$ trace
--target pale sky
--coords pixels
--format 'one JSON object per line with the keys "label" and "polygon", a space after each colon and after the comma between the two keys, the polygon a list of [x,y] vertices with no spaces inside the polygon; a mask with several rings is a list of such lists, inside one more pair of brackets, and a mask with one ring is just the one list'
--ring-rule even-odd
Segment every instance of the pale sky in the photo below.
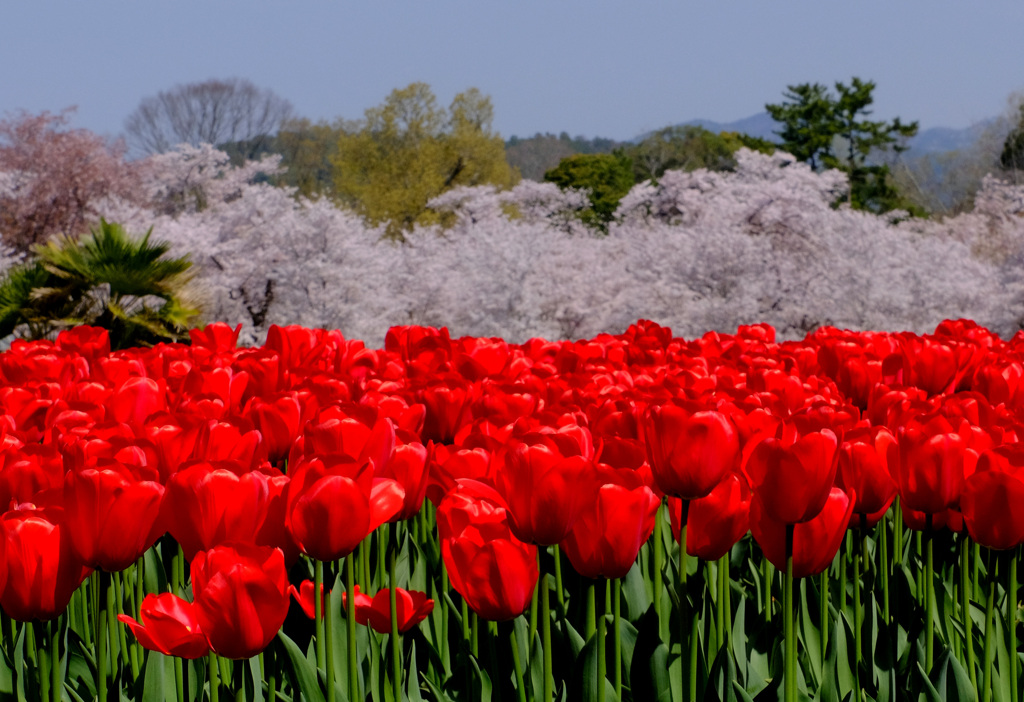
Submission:
{"label": "pale sky", "polygon": [[174,0],[93,0],[89,1],[17,0],[5,4],[0,25],[0,114],[79,107],[72,124],[115,137],[140,100],[177,84],[241,76],[292,101],[297,113],[315,120],[356,119],[395,89],[416,81],[428,82],[443,105],[465,88],[476,87],[493,99],[496,129],[504,136],[554,132],[627,139],[652,129],[697,118],[728,122],[761,112],[766,102],[779,102],[788,83],[848,81],[853,76],[876,81],[875,118],[919,120],[922,127],[961,127],[1005,112],[1008,95],[1024,89],[1024,3],[1019,0],[863,0],[841,3],[830,0],[687,0],[520,0],[514,3],[489,0],[365,0],[359,3],[336,0]]}

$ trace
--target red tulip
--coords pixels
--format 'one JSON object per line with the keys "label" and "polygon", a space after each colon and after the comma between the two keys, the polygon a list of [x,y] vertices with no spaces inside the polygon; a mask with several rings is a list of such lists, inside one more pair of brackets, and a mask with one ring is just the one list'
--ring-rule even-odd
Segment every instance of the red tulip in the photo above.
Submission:
{"label": "red tulip", "polygon": [[256,472],[249,472],[239,475],[225,467],[203,462],[194,464],[176,472],[168,482],[162,508],[162,518],[168,531],[181,545],[186,558],[192,559],[196,553],[229,541],[254,543],[266,517],[270,497],[269,476]]}
{"label": "red tulip", "polygon": [[775,521],[792,524],[810,521],[820,512],[829,496],[837,468],[837,438],[831,430],[825,429],[800,436],[793,425],[784,422],[778,429],[775,436],[762,439],[755,447],[746,463],[746,472],[752,491],[760,497],[761,504]]}
{"label": "red tulip", "polygon": [[197,553],[190,567],[196,617],[213,650],[221,656],[237,660],[250,658],[263,650],[277,634],[283,624],[289,608],[288,580],[283,554],[280,549],[237,544],[221,546]]}
{"label": "red tulip", "polygon": [[679,405],[666,404],[659,406],[651,406],[645,414],[644,433],[648,450],[648,457],[656,484],[665,494],[690,500],[705,496],[730,472],[737,467],[739,456],[739,435],[735,426],[724,413],[713,411],[692,411]]}
{"label": "red tulip", "polygon": [[373,477],[374,466],[372,462],[354,463],[337,456],[327,456],[322,459],[305,460],[296,466],[286,492],[286,524],[300,550],[313,558],[324,561],[336,560],[350,554],[364,538],[381,524],[392,518],[402,507],[406,495],[397,481]]}
{"label": "red tulip", "polygon": [[93,467],[71,470],[65,476],[64,493],[65,522],[73,551],[85,565],[111,572],[121,571],[136,561],[165,532],[159,517],[165,487],[156,481],[140,479],[129,466],[113,459],[101,459]]}
{"label": "red tulip", "polygon": [[543,545],[557,544],[566,537],[584,504],[591,499],[595,486],[592,476],[592,463],[582,455],[562,453],[569,446],[560,446],[551,435],[536,433],[523,437],[526,441],[515,441],[499,454],[498,468],[495,481],[497,489],[505,501],[512,530],[521,541]]}
{"label": "red tulip", "polygon": [[65,611],[73,593],[90,572],[72,553],[66,528],[62,525],[63,511],[56,507],[37,509],[28,506],[6,512],[0,518],[0,551],[6,555],[6,584],[0,596],[0,605],[6,614],[17,621],[52,620]]}
{"label": "red tulip", "polygon": [[[390,589],[380,589],[372,598],[359,592],[359,586],[354,587],[354,599],[355,621],[361,625],[368,625],[379,633],[386,634],[391,633]],[[397,621],[399,633],[405,633],[425,619],[433,610],[435,601],[427,598],[426,593],[396,588]],[[347,612],[347,594],[342,592],[342,609]]]}
{"label": "red tulip", "polygon": [[[297,590],[294,585],[289,585],[289,594],[296,600],[303,612],[310,619],[315,619],[314,581],[306,579],[300,583],[300,587]],[[325,591],[322,583],[320,588],[321,608],[322,618],[326,610],[324,595]]]}
{"label": "red tulip", "polygon": [[972,469],[977,454],[972,452],[969,460],[967,435],[971,432],[966,420],[955,426],[941,414],[914,418],[898,430],[899,450],[899,461],[894,464],[890,461],[890,470],[896,468],[893,476],[897,484],[902,502],[908,509],[925,513],[935,514],[958,506],[965,476],[965,463],[970,462]]}
{"label": "red tulip", "polygon": [[469,480],[463,480],[447,495],[438,508],[437,520],[443,558],[454,589],[462,595],[473,610],[484,619],[498,621],[510,620],[522,613],[529,604],[538,578],[537,555],[536,547],[522,542],[511,532],[505,507],[500,496],[491,487]]}
{"label": "red tulip", "polygon": [[857,495],[856,514],[861,515],[884,514],[893,500],[898,488],[890,473],[890,465],[898,461],[898,443],[890,431],[883,426],[858,427],[847,433],[839,451],[838,467],[836,475],[836,486]]}
{"label": "red tulip", "polygon": [[1020,508],[1024,501],[1024,449],[1018,444],[985,451],[979,459],[976,471],[966,480],[961,503],[964,521],[972,538],[982,545],[992,549],[1003,550],[1014,548],[1024,542],[1024,511]]}
{"label": "red tulip", "polygon": [[612,579],[624,577],[635,561],[641,547],[648,539],[654,527],[656,513],[660,500],[638,475],[629,471],[609,471],[604,477],[607,481],[598,489],[596,498],[584,507],[569,533],[560,545],[579,574],[589,578],[603,577]]}
{"label": "red tulip", "polygon": [[[688,506],[686,551],[688,555],[707,560],[716,560],[726,554],[749,531],[751,491],[742,475],[738,473],[731,473],[716,486],[709,495],[690,502]],[[669,510],[674,538],[679,542],[681,530],[681,499],[669,498]]]}
{"label": "red tulip", "polygon": [[[811,520],[793,525],[793,576],[799,578],[819,574],[830,566],[843,540],[855,506],[855,495],[848,495],[838,487],[832,488],[821,511]],[[751,506],[750,521],[752,535],[770,562],[782,571],[786,570],[786,535],[787,523],[773,519],[763,503],[761,497],[755,493]]]}
{"label": "red tulip", "polygon": [[135,637],[144,648],[171,656],[187,659],[196,659],[206,656],[210,650],[210,644],[200,628],[194,605],[170,593],[146,595],[140,607],[141,624],[125,614],[119,614],[118,619],[129,627]]}

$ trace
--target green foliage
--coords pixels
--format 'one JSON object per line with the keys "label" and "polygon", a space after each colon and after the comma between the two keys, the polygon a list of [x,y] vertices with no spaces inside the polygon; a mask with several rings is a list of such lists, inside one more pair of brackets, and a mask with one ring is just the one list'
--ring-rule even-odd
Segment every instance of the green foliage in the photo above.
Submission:
{"label": "green foliage", "polygon": [[492,130],[493,110],[490,99],[474,88],[457,95],[447,110],[438,106],[430,87],[424,83],[415,83],[390,94],[383,105],[367,110],[363,121],[355,127],[342,130],[337,142],[337,152],[333,158],[335,191],[338,197],[364,215],[372,224],[386,223],[388,236],[399,238],[415,224],[430,224],[438,221],[438,215],[427,208],[427,202],[450,188],[486,184],[509,187],[519,178],[506,162],[503,139]]}
{"label": "green foliage", "polygon": [[725,132],[717,134],[698,126],[685,125],[666,127],[651,134],[637,144],[623,148],[621,153],[632,160],[635,179],[637,183],[649,180],[656,181],[668,170],[683,170],[690,171],[702,168],[713,170],[732,170],[736,164],[733,154],[740,148],[746,147],[770,153],[774,150],[774,145],[767,141],[736,132]]}
{"label": "green foliage", "polygon": [[785,103],[765,105],[774,120],[783,124],[780,147],[815,168],[837,168],[849,174],[850,186],[849,201],[854,208],[869,210],[877,213],[897,209],[915,209],[893,185],[888,165],[877,163],[877,155],[890,149],[896,153],[906,150],[902,141],[917,134],[918,122],[904,124],[898,117],[891,122],[867,120],[876,83],[853,77],[849,86],[837,81],[835,96],[822,84],[789,85]]}
{"label": "green foliage", "polygon": [[1018,108],[1019,114],[1017,123],[1006,137],[999,159],[1001,167],[1006,171],[1018,176],[1024,171],[1024,102]]}
{"label": "green foliage", "polygon": [[579,154],[563,159],[557,167],[547,172],[544,177],[545,181],[554,183],[563,189],[574,188],[587,190],[591,206],[580,213],[581,219],[589,225],[604,229],[611,220],[620,200],[634,186],[633,166],[629,158],[621,154]]}
{"label": "green foliage", "polygon": [[62,329],[82,324],[108,328],[113,349],[187,338],[186,330],[197,321],[198,310],[188,304],[186,287],[191,263],[187,257],[166,258],[171,246],[164,242],[150,243],[151,229],[140,239],[131,239],[120,225],[101,220],[101,224],[80,240],[64,237],[36,247],[33,260],[10,270],[0,284],[0,338],[15,333],[27,339],[52,338]]}

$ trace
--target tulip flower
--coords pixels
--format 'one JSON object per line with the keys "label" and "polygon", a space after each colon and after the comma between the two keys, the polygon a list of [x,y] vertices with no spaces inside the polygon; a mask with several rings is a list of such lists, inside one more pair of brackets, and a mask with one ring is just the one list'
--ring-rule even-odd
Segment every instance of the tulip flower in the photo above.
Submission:
{"label": "tulip flower", "polygon": [[[391,633],[390,589],[381,589],[373,597],[360,593],[359,586],[354,586],[354,608],[356,622],[362,625],[368,625],[379,633],[386,634]],[[405,633],[425,619],[434,610],[434,600],[428,599],[425,593],[396,588],[397,622],[399,633]],[[342,592],[342,610],[347,609],[347,594]]]}
{"label": "tulip flower", "polygon": [[73,593],[91,571],[74,556],[66,528],[63,524],[63,509],[56,507],[37,509],[30,505],[24,505],[0,516],[0,554],[5,554],[6,585],[0,595],[0,606],[6,614],[17,621],[52,620],[65,611]]}
{"label": "tulip flower", "polygon": [[857,494],[856,514],[865,516],[862,524],[860,517],[854,517],[860,526],[872,526],[877,523],[893,501],[897,488],[890,472],[890,464],[899,460],[897,440],[887,428],[879,426],[864,426],[847,432],[840,447],[836,477],[836,486]]}
{"label": "tulip flower", "polygon": [[958,506],[967,466],[972,468],[978,454],[968,449],[969,424],[964,420],[955,425],[942,415],[924,415],[911,420],[898,429],[899,461],[890,464],[890,470],[895,469],[893,476],[898,486],[901,501],[908,509],[929,514],[935,514]]}
{"label": "tulip flower", "polygon": [[437,520],[443,558],[454,588],[478,615],[487,620],[502,621],[514,618],[523,612],[529,604],[539,576],[536,547],[522,542],[512,533],[502,499],[492,488],[472,480],[460,480],[456,489],[449,493],[438,507]]}
{"label": "tulip flower", "polygon": [[213,650],[221,656],[237,660],[250,658],[263,650],[277,634],[286,618],[289,606],[288,580],[283,553],[276,548],[235,544],[218,546],[207,551],[198,551],[191,565],[191,577],[196,617]]}
{"label": "tulip flower", "polygon": [[538,433],[525,436],[525,441],[515,441],[505,450],[500,453],[495,483],[507,506],[509,522],[513,532],[521,541],[542,545],[556,545],[567,536],[583,505],[591,499],[596,486],[592,477],[592,464],[585,456],[562,453],[568,448],[564,440],[561,447],[553,437]]}
{"label": "tulip flower", "polygon": [[673,404],[649,407],[644,419],[644,433],[648,450],[648,457],[656,484],[665,494],[691,500],[705,496],[731,471],[737,467],[739,456],[739,435],[735,426],[725,414],[715,411],[695,411]]}
{"label": "tulip flower", "polygon": [[836,457],[838,444],[835,434],[829,428],[800,435],[793,424],[782,423],[775,435],[761,440],[750,454],[744,469],[752,490],[759,497],[761,506],[773,520],[787,524],[795,524],[811,520],[820,512],[829,496],[837,467]]}
{"label": "tulip flower", "polygon": [[[709,495],[690,502],[688,507],[686,551],[688,555],[707,560],[717,560],[727,553],[748,532],[751,492],[744,477],[738,473],[731,473],[716,486]],[[669,497],[669,508],[674,539],[679,542],[681,530],[681,500]]]}
{"label": "tulip flower", "polygon": [[1020,507],[1024,502],[1024,449],[1018,444],[1001,447],[984,452],[979,459],[976,471],[966,480],[961,503],[964,521],[971,537],[980,544],[989,548],[1000,550],[1012,549],[1024,542],[1024,511]]}
{"label": "tulip flower", "polygon": [[336,560],[350,554],[369,533],[392,518],[403,506],[405,493],[397,481],[374,477],[374,464],[370,462],[354,463],[337,456],[327,456],[322,459],[305,460],[297,465],[286,490],[286,509],[285,524],[302,552],[320,561]]}
{"label": "tulip flower", "polygon": [[196,659],[207,655],[210,650],[210,644],[200,628],[196,613],[195,606],[171,593],[150,594],[145,597],[140,607],[141,623],[124,614],[119,614],[118,619],[129,627],[135,637],[144,648],[167,655],[187,659]]}
{"label": "tulip flower", "polygon": [[603,478],[606,482],[598,489],[596,498],[584,507],[566,538],[560,543],[577,573],[588,578],[604,577],[610,579],[624,577],[635,561],[641,547],[649,538],[654,528],[655,517],[660,501],[651,489],[644,485],[640,476],[630,471],[607,471]]}
{"label": "tulip flower", "polygon": [[[293,585],[289,584],[289,594],[296,600],[306,617],[312,620],[315,618],[314,581],[305,578],[300,584],[298,589]],[[325,610],[325,600],[324,596],[325,592],[324,585],[321,583],[320,592],[322,617]]]}
{"label": "tulip flower", "polygon": [[113,459],[102,459],[92,467],[67,471],[65,478],[63,497],[65,513],[64,518],[73,551],[85,565],[111,572],[121,571],[136,561],[165,531],[159,517],[165,486],[152,480],[139,479],[131,467]]}
{"label": "tulip flower", "polygon": [[[813,519],[793,525],[793,578],[800,578],[819,574],[830,566],[843,540],[856,503],[855,495],[849,495],[839,488],[834,486],[830,491],[821,510]],[[786,529],[788,523],[775,519],[763,503],[761,496],[755,493],[750,510],[750,524],[752,535],[770,562],[784,572],[786,568]]]}

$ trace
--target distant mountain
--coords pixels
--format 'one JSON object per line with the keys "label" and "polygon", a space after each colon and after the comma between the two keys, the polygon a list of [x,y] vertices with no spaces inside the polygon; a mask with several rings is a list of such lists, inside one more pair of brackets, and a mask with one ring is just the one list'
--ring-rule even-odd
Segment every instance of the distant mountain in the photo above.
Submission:
{"label": "distant mountain", "polygon": [[[968,127],[959,129],[944,127],[935,127],[919,131],[918,135],[908,141],[909,151],[916,155],[952,151],[968,147],[975,143],[985,129],[998,118],[990,118],[978,122]],[[781,125],[773,120],[766,111],[740,120],[724,123],[701,119],[691,120],[679,126],[699,126],[712,132],[735,131],[777,142],[778,138],[775,132],[781,129]]]}

